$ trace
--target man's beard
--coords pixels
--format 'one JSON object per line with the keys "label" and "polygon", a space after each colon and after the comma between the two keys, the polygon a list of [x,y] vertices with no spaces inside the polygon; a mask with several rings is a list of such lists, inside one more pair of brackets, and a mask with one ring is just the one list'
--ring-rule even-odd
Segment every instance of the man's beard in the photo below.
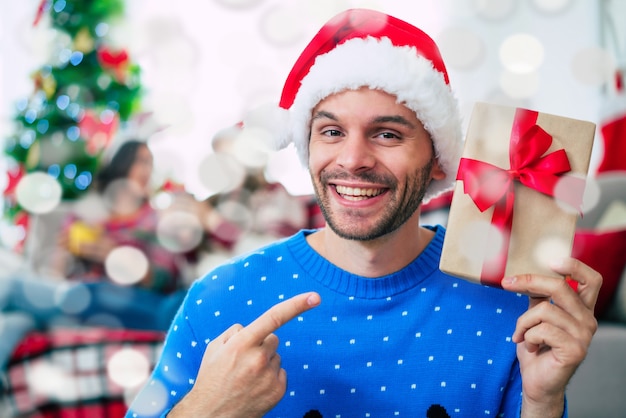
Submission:
{"label": "man's beard", "polygon": [[[431,159],[426,165],[406,178],[406,187],[400,195],[396,195],[398,184],[395,178],[379,176],[371,173],[365,173],[355,176],[340,172],[331,173],[321,172],[319,183],[312,179],[319,205],[328,227],[336,234],[342,238],[351,240],[364,241],[377,239],[398,229],[415,213],[422,201],[427,189],[431,182],[430,175],[435,159]],[[374,226],[363,232],[357,227],[341,223],[336,217],[341,216],[333,213],[331,209],[329,193],[327,186],[329,179],[349,179],[387,185],[388,191],[391,195],[391,201],[385,207],[382,213],[376,215],[379,219]]]}

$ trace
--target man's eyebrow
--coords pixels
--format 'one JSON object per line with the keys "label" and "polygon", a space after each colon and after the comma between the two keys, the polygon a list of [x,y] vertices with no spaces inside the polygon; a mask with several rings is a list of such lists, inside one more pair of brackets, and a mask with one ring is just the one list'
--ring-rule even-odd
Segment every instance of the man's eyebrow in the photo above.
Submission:
{"label": "man's eyebrow", "polygon": [[[382,123],[394,123],[406,126],[410,128],[415,128],[415,125],[408,120],[402,116],[398,115],[388,115],[384,116],[379,116],[373,119],[371,123],[375,124]],[[326,118],[334,121],[338,121],[338,118],[332,113],[325,111],[321,110],[316,113],[312,118],[312,122],[318,119]]]}
{"label": "man's eyebrow", "polygon": [[389,116],[381,116],[374,118],[372,122],[375,123],[389,123],[389,122],[398,124],[406,126],[410,128],[415,128],[415,125],[408,120],[402,116],[398,115],[391,115]]}
{"label": "man's eyebrow", "polygon": [[325,118],[330,119],[334,121],[336,121],[338,120],[336,116],[333,114],[329,112],[325,111],[321,110],[323,111],[319,111],[314,115],[313,116],[311,122],[315,121],[316,119],[320,119]]}

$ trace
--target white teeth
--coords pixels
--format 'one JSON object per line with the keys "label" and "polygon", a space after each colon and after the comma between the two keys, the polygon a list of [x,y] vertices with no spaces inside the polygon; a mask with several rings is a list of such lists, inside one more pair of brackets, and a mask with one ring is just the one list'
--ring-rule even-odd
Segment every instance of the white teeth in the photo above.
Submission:
{"label": "white teeth", "polygon": [[382,193],[383,189],[377,189],[367,188],[369,189],[361,188],[356,188],[336,185],[336,192],[346,198],[360,198],[362,199],[368,197],[373,197],[378,195]]}

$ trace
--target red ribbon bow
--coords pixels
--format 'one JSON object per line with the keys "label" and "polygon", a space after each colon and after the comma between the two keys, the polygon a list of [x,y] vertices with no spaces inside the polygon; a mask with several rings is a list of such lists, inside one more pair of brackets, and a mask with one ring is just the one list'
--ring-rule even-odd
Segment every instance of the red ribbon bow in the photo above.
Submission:
{"label": "red ribbon bow", "polygon": [[[481,275],[481,283],[499,287],[499,282],[504,276],[509,246],[509,238],[512,225],[516,181],[528,187],[555,198],[555,188],[564,173],[572,171],[565,149],[560,149],[544,156],[552,144],[552,136],[536,124],[538,112],[517,108],[512,128],[509,151],[510,169],[504,169],[482,161],[472,159],[462,158],[456,180],[464,181],[464,192],[470,196],[481,213],[494,206],[491,224],[497,228],[504,237],[502,246],[496,257],[485,261]],[[557,197],[580,210],[582,204],[582,194],[585,182],[581,179],[572,179],[572,189],[566,195]]]}

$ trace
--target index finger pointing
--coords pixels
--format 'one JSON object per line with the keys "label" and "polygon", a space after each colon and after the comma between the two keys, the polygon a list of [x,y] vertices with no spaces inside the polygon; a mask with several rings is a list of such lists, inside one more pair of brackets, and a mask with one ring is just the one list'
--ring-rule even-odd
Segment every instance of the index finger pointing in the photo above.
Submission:
{"label": "index finger pointing", "polygon": [[319,294],[312,292],[300,294],[274,305],[242,330],[239,334],[248,336],[252,344],[260,344],[264,341],[266,337],[291,320],[301,314],[319,305],[321,301]]}

